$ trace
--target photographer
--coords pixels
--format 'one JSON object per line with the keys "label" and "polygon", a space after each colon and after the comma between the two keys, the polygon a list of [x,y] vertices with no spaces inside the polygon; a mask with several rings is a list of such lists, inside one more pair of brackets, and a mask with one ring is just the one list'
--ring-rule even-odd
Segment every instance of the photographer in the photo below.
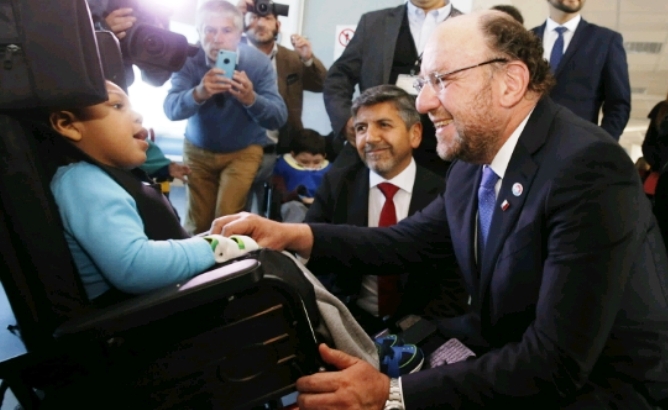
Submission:
{"label": "photographer", "polygon": [[[96,29],[112,31],[120,42],[127,36],[127,31],[131,29],[137,22],[137,17],[134,10],[128,7],[114,8],[114,4],[109,4],[114,0],[87,0]],[[158,87],[163,85],[171,76],[171,71],[160,68],[140,63],[137,65],[141,71],[143,81],[151,85]],[[124,55],[124,61],[126,84],[129,87],[134,81],[133,62]],[[161,22],[159,18],[155,18],[151,23],[157,27],[166,28],[169,23],[167,20]]]}
{"label": "photographer", "polygon": [[[208,230],[213,218],[243,210],[248,192],[262,160],[266,129],[278,129],[286,123],[287,109],[278,91],[274,69],[266,55],[252,47],[240,43],[243,27],[243,16],[235,6],[223,0],[212,0],[203,4],[197,11],[196,22],[201,48],[194,57],[189,57],[181,70],[173,75],[171,88],[164,103],[164,110],[167,117],[172,120],[188,119],[184,144],[184,162],[193,170],[189,178],[185,224],[186,229],[193,234]],[[215,65],[220,50],[236,51],[236,68],[234,73],[227,73]]]}
{"label": "photographer", "polygon": [[254,0],[239,0],[237,6],[245,17],[245,32],[248,43],[264,53],[272,60],[272,64],[277,73],[278,89],[288,109],[288,117],[287,124],[278,130],[267,130],[268,139],[265,145],[263,161],[254,182],[248,199],[247,210],[251,210],[253,196],[257,197],[257,204],[264,203],[264,183],[270,181],[278,155],[289,153],[292,136],[300,133],[304,128],[302,121],[303,99],[304,90],[315,92],[322,92],[327,71],[321,61],[314,56],[310,41],[298,34],[292,34],[290,38],[294,51],[282,46],[276,41],[282,26],[277,16],[284,10],[277,10],[277,4],[272,3],[266,12],[256,12]]}

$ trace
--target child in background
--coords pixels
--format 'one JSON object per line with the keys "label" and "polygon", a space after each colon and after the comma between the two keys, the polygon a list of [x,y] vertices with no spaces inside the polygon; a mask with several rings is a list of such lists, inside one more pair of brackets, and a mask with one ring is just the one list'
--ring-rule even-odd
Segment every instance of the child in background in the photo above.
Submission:
{"label": "child in background", "polygon": [[304,129],[294,136],[290,144],[290,152],[279,158],[274,169],[273,183],[275,188],[275,194],[280,196],[281,202],[281,215],[283,222],[302,222],[310,205],[313,203],[315,193],[319,186],[325,173],[330,169],[331,165],[326,158],[326,143],[324,137],[314,130]]}
{"label": "child in background", "polygon": [[[169,181],[174,179],[178,179],[187,184],[187,177],[191,172],[190,168],[184,164],[171,161],[153,141],[147,139],[148,147],[146,152],[147,158],[146,162],[139,167],[147,173],[152,178],[156,180],[156,182]],[[149,133],[153,132],[149,129]]]}

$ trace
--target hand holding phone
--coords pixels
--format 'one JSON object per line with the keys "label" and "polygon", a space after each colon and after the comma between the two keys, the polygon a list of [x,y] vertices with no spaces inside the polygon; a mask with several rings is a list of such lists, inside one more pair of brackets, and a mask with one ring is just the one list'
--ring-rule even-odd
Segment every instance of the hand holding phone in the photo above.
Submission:
{"label": "hand holding phone", "polygon": [[236,66],[236,53],[231,51],[223,50],[219,50],[216,63],[216,67],[221,69],[225,72],[224,76],[230,79],[234,78],[233,77]]}

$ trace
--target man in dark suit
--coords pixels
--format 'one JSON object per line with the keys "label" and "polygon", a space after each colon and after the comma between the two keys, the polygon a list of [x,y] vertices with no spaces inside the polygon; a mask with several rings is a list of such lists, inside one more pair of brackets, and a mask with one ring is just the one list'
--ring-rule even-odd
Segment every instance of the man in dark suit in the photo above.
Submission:
{"label": "man in dark suit", "polygon": [[[426,40],[438,23],[463,13],[453,7],[449,0],[411,0],[401,6],[366,13],[361,17],[353,37],[339,58],[329,69],[323,90],[325,106],[334,132],[342,142],[348,140],[334,164],[344,166],[358,160],[353,146],[355,137],[353,132],[350,110],[356,84],[362,92],[371,87],[384,84],[396,84],[412,93],[412,77],[419,72],[419,56],[422,52]],[[421,144],[414,152],[415,162],[444,177],[449,164],[437,157],[436,150],[436,142],[433,126],[426,116],[422,116],[423,138]]]}
{"label": "man in dark suit", "polygon": [[476,357],[390,380],[366,363],[321,344],[322,359],[341,370],[304,377],[297,382],[300,409],[329,408],[373,408],[398,409],[448,408],[632,409],[653,410],[668,403],[668,262],[659,231],[630,158],[606,132],[557,105],[546,96],[552,81],[539,39],[502,12],[488,11],[455,18],[440,25],[425,47],[417,109],[428,114],[436,125],[439,154],[454,161],[447,176],[445,193],[420,212],[390,228],[363,228],[321,224],[283,225],[250,215],[233,215],[214,221],[213,232],[249,233],[263,246],[291,249],[314,260],[352,271],[377,270],[388,274],[435,263],[443,269],[457,262],[472,297],[471,314],[438,322],[443,336],[458,338]]}
{"label": "man in dark suit", "polygon": [[566,107],[584,119],[599,125],[599,115],[602,107],[603,114],[600,126],[618,141],[629,119],[631,98],[627,59],[621,35],[615,31],[589,23],[580,17],[580,11],[586,0],[548,0],[550,15],[546,22],[532,30],[543,42],[544,56],[550,63],[557,83],[549,95],[556,102]]}
{"label": "man in dark suit", "polygon": [[[326,174],[304,221],[376,227],[382,225],[384,209],[390,205],[397,222],[424,208],[444,191],[445,186],[443,178],[416,164],[411,152],[419,145],[422,138],[422,127],[413,97],[393,84],[368,88],[353,103],[352,110],[356,135],[356,148],[362,161],[343,168],[337,168]],[[346,303],[364,329],[370,334],[374,334],[405,315],[414,314],[425,316],[453,316],[464,313],[468,296],[465,292],[458,273],[453,269],[448,272],[432,271],[419,275],[406,273],[384,279],[374,275],[361,275],[345,271],[337,272],[316,263],[308,266],[317,275],[324,278],[323,283],[330,283],[329,289]],[[392,291],[397,291],[395,305],[382,304]],[[385,196],[388,185],[397,188],[389,199]]]}

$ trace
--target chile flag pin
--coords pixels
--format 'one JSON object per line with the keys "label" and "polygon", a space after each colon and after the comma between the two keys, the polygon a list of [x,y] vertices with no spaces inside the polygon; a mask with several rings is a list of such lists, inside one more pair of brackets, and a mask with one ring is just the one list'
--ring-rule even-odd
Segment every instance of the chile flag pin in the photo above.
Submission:
{"label": "chile flag pin", "polygon": [[506,211],[509,207],[510,205],[508,201],[506,200],[504,200],[501,205],[502,206],[500,206],[503,211]]}

